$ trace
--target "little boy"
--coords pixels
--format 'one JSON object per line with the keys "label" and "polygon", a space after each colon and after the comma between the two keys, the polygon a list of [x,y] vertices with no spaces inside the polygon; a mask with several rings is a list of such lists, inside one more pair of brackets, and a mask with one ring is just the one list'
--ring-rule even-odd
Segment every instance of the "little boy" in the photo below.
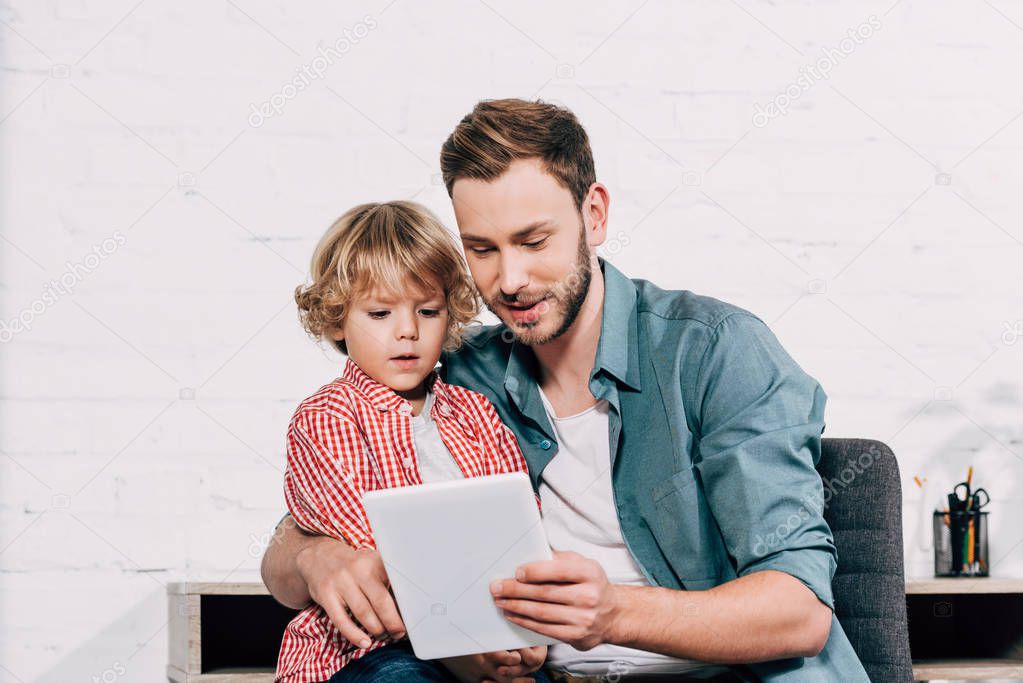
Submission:
{"label": "little boy", "polygon": [[[297,289],[295,295],[304,327],[313,337],[332,340],[348,358],[342,375],[302,402],[292,417],[287,434],[287,469],[284,480],[285,499],[294,521],[306,531],[335,537],[378,556],[361,501],[365,491],[527,470],[513,433],[502,422],[485,396],[441,381],[434,369],[442,351],[458,347],[461,329],[479,313],[479,299],[452,234],[422,206],[409,202],[357,205],[335,222],[318,244],[312,259],[312,284]],[[288,625],[282,643],[275,681],[279,683],[312,683],[372,680],[374,665],[390,656],[412,656],[407,641],[384,638],[353,643],[345,639],[322,608],[314,603],[302,610]],[[481,673],[493,674],[503,652],[436,661],[436,681],[479,679]],[[531,660],[542,658],[547,648],[532,648]]]}

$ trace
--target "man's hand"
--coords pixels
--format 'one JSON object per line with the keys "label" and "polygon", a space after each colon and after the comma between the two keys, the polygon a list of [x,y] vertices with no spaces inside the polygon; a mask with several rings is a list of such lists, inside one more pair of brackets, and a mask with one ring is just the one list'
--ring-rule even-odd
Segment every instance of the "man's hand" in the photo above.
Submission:
{"label": "man's hand", "polygon": [[496,605],[501,608],[509,621],[535,632],[555,638],[583,651],[608,641],[607,637],[618,612],[618,593],[599,563],[573,552],[554,552],[554,560],[525,564],[518,569],[515,579],[496,581],[490,586]]}
{"label": "man's hand", "polygon": [[296,565],[309,590],[312,600],[322,607],[344,638],[360,647],[367,647],[371,644],[370,635],[377,639],[388,637],[397,641],[405,636],[405,628],[390,590],[382,558],[375,549],[355,549],[334,539],[324,538],[322,542],[310,544],[296,556]]}
{"label": "man's hand", "polygon": [[539,669],[546,658],[547,646],[537,646],[518,650],[502,651],[441,659],[442,664],[453,674],[460,683],[532,683],[533,679],[527,676]]}

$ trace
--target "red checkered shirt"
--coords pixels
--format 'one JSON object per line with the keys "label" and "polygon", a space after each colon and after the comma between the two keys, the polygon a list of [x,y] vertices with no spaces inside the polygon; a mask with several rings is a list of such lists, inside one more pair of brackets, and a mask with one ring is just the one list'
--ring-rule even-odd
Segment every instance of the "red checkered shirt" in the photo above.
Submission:
{"label": "red checkered shirt", "polygon": [[[285,500],[292,516],[302,528],[345,541],[355,548],[376,548],[361,500],[365,491],[422,484],[413,440],[411,403],[364,373],[353,361],[348,360],[342,375],[301,403],[292,418],[287,432],[287,468],[284,479]],[[434,373],[428,379],[435,397],[430,416],[436,422],[440,436],[466,478],[528,470],[513,433],[501,421],[487,397],[459,386],[446,384]],[[344,639],[322,608],[314,604],[302,610],[287,626],[280,651],[275,683],[321,683],[347,664],[390,641],[375,641],[364,650]]]}

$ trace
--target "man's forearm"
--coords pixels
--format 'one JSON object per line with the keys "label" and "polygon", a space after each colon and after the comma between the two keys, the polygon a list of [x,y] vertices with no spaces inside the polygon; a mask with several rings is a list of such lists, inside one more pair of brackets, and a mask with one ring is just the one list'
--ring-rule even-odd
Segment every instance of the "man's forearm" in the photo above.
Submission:
{"label": "man's forearm", "polygon": [[748,575],[705,591],[688,591],[654,587],[616,586],[617,613],[607,638],[608,642],[677,657],[715,663],[750,663],[797,656],[815,656],[825,644],[829,633],[832,613],[808,588],[792,576],[776,571],[764,571]]}
{"label": "man's forearm", "polygon": [[274,532],[272,539],[264,554],[261,565],[262,578],[269,591],[278,602],[293,609],[300,609],[308,605],[311,600],[308,586],[298,567],[299,554],[317,543],[336,540],[309,534],[299,528],[290,515],[283,519]]}

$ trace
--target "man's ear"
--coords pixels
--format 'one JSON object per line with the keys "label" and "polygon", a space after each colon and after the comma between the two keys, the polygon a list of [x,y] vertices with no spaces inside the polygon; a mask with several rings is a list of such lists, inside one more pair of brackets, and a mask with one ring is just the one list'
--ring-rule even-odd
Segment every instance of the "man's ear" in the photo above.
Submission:
{"label": "man's ear", "polygon": [[596,182],[591,185],[583,202],[581,209],[588,245],[595,247],[601,245],[606,239],[610,197],[607,188],[602,183]]}

